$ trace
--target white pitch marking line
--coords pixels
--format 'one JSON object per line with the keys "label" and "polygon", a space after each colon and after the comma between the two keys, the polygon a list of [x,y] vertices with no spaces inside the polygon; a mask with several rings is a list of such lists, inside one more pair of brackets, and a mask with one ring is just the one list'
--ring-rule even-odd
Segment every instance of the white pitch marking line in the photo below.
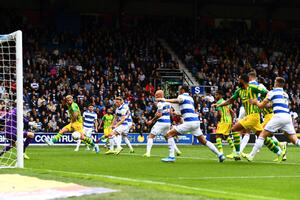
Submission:
{"label": "white pitch marking line", "polygon": [[224,194],[228,195],[241,196],[248,198],[262,199],[269,200],[279,200],[281,199],[270,197],[264,196],[260,196],[248,194],[239,193],[233,192],[229,192],[217,190],[210,189],[204,188],[198,188],[187,186],[163,182],[147,180],[139,179],[135,179],[131,178],[121,177],[106,175],[96,174],[92,174],[76,172],[61,171],[57,170],[44,169],[26,168],[22,168],[25,169],[30,169],[34,171],[54,172],[60,173],[77,175],[92,176],[97,177],[108,178],[118,180],[122,180],[140,183],[144,183],[156,185],[164,185],[168,186],[182,188],[197,191],[202,191],[214,193]]}
{"label": "white pitch marking line", "polygon": [[217,179],[258,179],[263,178],[261,179],[266,179],[271,178],[269,179],[276,178],[300,178],[300,176],[296,176],[298,175],[294,176],[232,176],[214,177],[187,177],[169,178],[159,178],[157,179],[174,180],[200,180]]}
{"label": "white pitch marking line", "polygon": [[[269,161],[253,161],[253,163],[260,163],[282,165],[299,165],[300,167],[300,163],[293,163],[285,162],[285,161],[280,163]],[[212,158],[191,157],[190,157],[179,156],[175,158],[178,159],[187,159],[204,160],[212,160],[216,161],[218,160],[217,158],[215,159]],[[142,156],[142,154],[123,153],[122,153],[117,156],[123,155],[140,156]],[[241,161],[237,161],[230,159],[226,159],[225,162],[239,162]],[[151,153],[151,157],[159,157],[163,158],[167,156],[157,155],[152,155]]]}

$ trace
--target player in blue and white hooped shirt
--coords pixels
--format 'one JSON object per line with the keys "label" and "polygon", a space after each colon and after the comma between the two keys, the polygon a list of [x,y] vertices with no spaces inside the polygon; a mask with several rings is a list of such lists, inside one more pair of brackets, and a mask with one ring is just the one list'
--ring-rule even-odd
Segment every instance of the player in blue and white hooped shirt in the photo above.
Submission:
{"label": "player in blue and white hooped shirt", "polygon": [[[91,134],[99,131],[97,129],[98,125],[97,114],[93,111],[94,109],[94,107],[91,103],[88,108],[88,110],[83,113],[83,133],[85,136],[90,138],[93,135]],[[80,138],[77,142],[77,143],[76,147],[74,151],[78,151],[79,149],[80,143],[81,145],[81,141]],[[86,150],[90,150],[88,145],[86,145]]]}
{"label": "player in blue and white hooped shirt", "polygon": [[129,148],[130,149],[129,153],[134,153],[134,150],[127,136],[127,135],[129,132],[133,124],[133,122],[130,110],[128,104],[124,102],[123,105],[123,109],[127,110],[127,116],[126,120],[128,124],[126,132],[124,132],[121,134],[122,138],[126,144]]}
{"label": "player in blue and white hooped shirt", "polygon": [[[150,125],[155,122],[156,122],[154,126],[152,128],[147,141],[147,151],[144,155],[144,157],[150,157],[151,149],[153,144],[153,140],[156,136],[160,134],[165,137],[166,137],[167,132],[170,130],[171,122],[170,118],[171,106],[170,104],[162,101],[157,103],[157,111],[153,119],[147,122],[145,122],[149,125]],[[158,90],[155,94],[155,98],[164,98],[164,93],[162,90]],[[175,146],[175,150],[177,153],[177,155],[181,155],[181,153],[177,147],[175,142],[174,141]]]}
{"label": "player in blue and white hooped shirt", "polygon": [[[267,96],[261,103],[253,99],[248,102],[256,105],[260,108],[264,108],[269,106],[269,102],[272,104],[274,115],[271,119],[267,124],[264,129],[260,134],[253,148],[251,153],[247,157],[248,161],[252,161],[257,151],[263,146],[265,138],[271,135],[279,129],[285,133],[285,134],[292,143],[300,147],[300,140],[297,138],[288,106],[289,102],[288,95],[284,92],[283,88],[285,83],[285,79],[281,77],[277,77],[274,84],[274,88],[272,91],[268,92]],[[285,150],[281,150],[280,147],[277,153],[278,157],[278,162],[281,162],[285,154]]]}
{"label": "player in blue and white hooped shirt", "polygon": [[[105,153],[107,154],[111,154],[113,153],[117,155],[124,149],[121,147],[121,143],[122,139],[121,136],[123,135],[127,135],[132,125],[131,113],[130,112],[127,104],[124,103],[123,98],[119,97],[117,97],[115,102],[116,108],[114,119],[112,123],[112,128],[114,128],[110,134],[109,133],[110,143],[110,150]],[[118,145],[116,150],[114,150],[114,144]],[[132,146],[131,145],[127,137],[126,138],[128,141],[125,143],[129,142],[130,146]]]}
{"label": "player in blue and white hooped shirt", "polygon": [[207,141],[202,132],[200,129],[200,122],[198,116],[195,112],[194,103],[193,98],[188,94],[189,90],[189,86],[185,85],[180,88],[180,94],[177,99],[170,99],[158,98],[155,100],[159,101],[163,101],[171,103],[178,103],[181,114],[183,118],[184,122],[168,132],[166,136],[168,139],[169,150],[170,152],[169,157],[161,160],[164,162],[174,162],[175,160],[174,144],[175,144],[173,137],[180,134],[185,134],[189,132],[195,136],[199,141],[200,142],[205,145],[216,154],[219,158],[219,162],[223,162],[225,159],[224,155],[222,155],[214,145],[214,144],[209,141]]}

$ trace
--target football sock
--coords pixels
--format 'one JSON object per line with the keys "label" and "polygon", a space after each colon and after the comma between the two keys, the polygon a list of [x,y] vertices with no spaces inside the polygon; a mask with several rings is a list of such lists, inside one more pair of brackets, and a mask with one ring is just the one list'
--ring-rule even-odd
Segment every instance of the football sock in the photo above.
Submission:
{"label": "football sock", "polygon": [[81,139],[78,139],[77,142],[76,148],[80,148],[79,147],[81,143]]}
{"label": "football sock", "polygon": [[31,142],[33,138],[27,137],[25,141],[24,142],[23,151],[24,153],[27,147],[28,147]]}
{"label": "football sock", "polygon": [[239,132],[233,132],[233,136],[234,144],[236,151],[237,154],[240,155],[240,136]]}
{"label": "football sock", "polygon": [[277,139],[275,136],[271,136],[273,137],[271,138],[274,142],[276,146],[281,146],[281,144]]}
{"label": "football sock", "polygon": [[169,157],[175,157],[174,146],[174,144],[175,142],[173,137],[169,137],[168,139],[169,151]]}
{"label": "football sock", "polygon": [[174,142],[174,146],[175,152],[179,152],[179,150],[175,142],[175,139]]}
{"label": "football sock", "polygon": [[218,151],[223,154],[222,140],[221,138],[217,138],[216,140],[217,146]]}
{"label": "football sock", "polygon": [[88,144],[93,145],[91,146],[95,147],[95,145],[93,141],[91,141],[93,140],[88,137],[85,137],[83,141],[87,143]]}
{"label": "football sock", "polygon": [[207,141],[205,145],[213,152],[219,157],[221,154],[222,156],[222,153],[218,151],[218,150],[214,145],[214,144],[209,141]]}
{"label": "football sock", "polygon": [[129,148],[130,150],[133,149],[131,144],[128,138],[126,137],[128,136],[123,136],[123,138],[126,144]]}
{"label": "football sock", "polygon": [[7,152],[8,151],[12,148],[12,145],[9,145],[4,148],[3,149],[0,153],[0,156]]}
{"label": "football sock", "polygon": [[106,145],[107,146],[108,145],[110,141],[109,138],[106,138],[105,146]]}
{"label": "football sock", "polygon": [[229,144],[233,152],[236,152],[236,150],[232,140],[229,135],[226,139],[226,140]]}
{"label": "football sock", "polygon": [[240,148],[240,152],[244,152],[243,151],[248,143],[250,138],[250,134],[246,133],[246,135],[245,133],[241,142]]}
{"label": "football sock", "polygon": [[109,140],[110,144],[110,151],[114,151],[114,137],[116,136],[112,136]]}
{"label": "football sock", "polygon": [[104,140],[105,139],[105,135],[103,135],[100,139],[100,140]]}
{"label": "football sock", "polygon": [[295,145],[296,145],[300,147],[300,140],[298,138],[297,141],[296,140]]}
{"label": "football sock", "polygon": [[62,137],[63,133],[59,132],[52,140],[53,143],[57,142],[61,137]]}
{"label": "football sock", "polygon": [[150,154],[151,153],[151,149],[153,144],[153,138],[148,138],[147,145],[147,150],[146,154]]}
{"label": "football sock", "polygon": [[270,139],[272,138],[266,137],[264,141],[264,143],[272,152],[277,153],[279,150],[278,145],[277,147],[273,140]]}
{"label": "football sock", "polygon": [[115,135],[114,140],[115,144],[117,145],[117,149],[121,148],[121,136],[119,135]]}
{"label": "football sock", "polygon": [[250,158],[254,158],[254,157],[259,149],[263,146],[264,142],[265,139],[261,137],[259,137],[256,141],[254,146],[253,147],[253,148],[250,154],[249,153]]}

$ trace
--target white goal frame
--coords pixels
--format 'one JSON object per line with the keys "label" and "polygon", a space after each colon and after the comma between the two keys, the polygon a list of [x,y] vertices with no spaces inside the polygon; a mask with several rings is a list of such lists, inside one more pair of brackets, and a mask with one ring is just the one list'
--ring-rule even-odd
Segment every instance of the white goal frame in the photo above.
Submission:
{"label": "white goal frame", "polygon": [[12,40],[15,40],[16,50],[16,89],[17,111],[17,139],[16,143],[17,153],[17,158],[16,165],[10,167],[15,167],[22,168],[24,167],[23,148],[23,140],[24,142],[23,133],[23,81],[23,58],[22,37],[22,31],[18,30],[18,31],[8,34],[4,35],[0,35],[0,43],[5,42]]}

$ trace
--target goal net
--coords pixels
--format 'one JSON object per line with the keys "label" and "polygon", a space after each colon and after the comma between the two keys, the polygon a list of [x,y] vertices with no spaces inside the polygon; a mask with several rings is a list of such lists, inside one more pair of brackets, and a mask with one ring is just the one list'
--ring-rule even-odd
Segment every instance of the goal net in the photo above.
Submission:
{"label": "goal net", "polygon": [[5,35],[0,35],[0,168],[23,167],[23,86],[22,41],[22,31],[17,31],[13,33]]}

